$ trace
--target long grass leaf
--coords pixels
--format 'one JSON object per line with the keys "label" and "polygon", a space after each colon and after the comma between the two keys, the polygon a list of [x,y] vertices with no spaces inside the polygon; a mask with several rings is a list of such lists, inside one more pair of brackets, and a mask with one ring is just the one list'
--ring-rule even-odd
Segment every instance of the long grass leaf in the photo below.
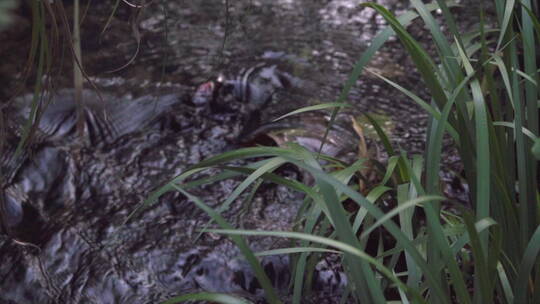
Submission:
{"label": "long grass leaf", "polygon": [[264,256],[275,255],[290,254],[295,253],[312,252],[329,253],[340,254],[341,252],[339,251],[328,249],[316,247],[295,247],[293,248],[284,248],[257,252],[256,251],[255,256]]}
{"label": "long grass leaf", "polygon": [[474,269],[475,273],[474,292],[475,303],[488,303],[489,293],[489,276],[487,266],[487,248],[484,250],[478,233],[474,226],[472,215],[465,213],[464,217],[469,237],[470,245],[474,258]]}
{"label": "long grass leaf", "polygon": [[506,1],[505,2],[505,7],[503,11],[504,13],[503,19],[501,21],[501,28],[498,40],[496,49],[499,50],[501,47],[505,36],[506,36],[507,32],[511,19],[512,15],[514,11],[515,0],[508,0]]}
{"label": "long grass leaf", "polygon": [[362,6],[370,7],[376,10],[390,25],[404,45],[409,55],[411,56],[427,87],[440,108],[442,108],[446,102],[446,96],[442,87],[438,80],[442,78],[438,75],[436,67],[433,61],[429,55],[411,35],[407,32],[403,26],[387,9],[380,5],[372,3],[364,3]]}
{"label": "long grass leaf", "polygon": [[[483,94],[478,79],[473,79],[470,84],[473,97],[475,115],[476,149],[477,160],[476,167],[477,172],[476,187],[476,213],[477,219],[481,219],[485,217],[489,217],[490,211],[490,203],[489,199],[490,189],[490,152],[489,143],[488,120]],[[460,56],[466,72],[469,76],[475,74],[474,70],[467,57],[464,53],[462,48],[459,48]],[[483,249],[487,251],[487,233],[481,236]]]}
{"label": "long grass leaf", "polygon": [[519,269],[517,279],[515,285],[515,298],[514,303],[528,303],[527,297],[528,293],[528,283],[531,272],[538,258],[538,255],[540,251],[540,226],[537,227],[528,244],[525,250]]}
{"label": "long grass leaf", "polygon": [[[281,303],[264,270],[259,262],[245,241],[240,236],[232,236],[231,238],[238,247],[254,271],[259,282],[265,292],[265,296],[269,303]],[[205,204],[197,197],[189,193],[177,185],[172,185],[175,189],[185,195],[189,199],[194,202],[196,206],[204,211],[222,227],[225,229],[234,229],[221,215]]]}
{"label": "long grass leaf", "polygon": [[273,120],[274,122],[285,118],[291,116],[307,112],[320,110],[332,108],[336,108],[351,107],[351,106],[345,103],[322,103],[324,104],[319,104],[311,106],[303,107],[299,109],[292,111],[277,118]]}
{"label": "long grass leaf", "polygon": [[502,287],[502,293],[505,297],[506,303],[513,303],[514,301],[514,296],[512,287],[502,263],[498,262],[497,267],[498,278]]}
{"label": "long grass leaf", "polygon": [[[388,79],[383,76],[373,72],[371,73],[373,74],[386,82],[403,93],[410,98],[423,109],[431,115],[434,119],[440,120],[440,113],[430,105],[419,97],[417,95],[396,83]],[[446,123],[446,127],[449,133],[455,141],[458,146],[460,142],[460,137],[455,129],[448,123]]]}
{"label": "long grass leaf", "polygon": [[172,298],[160,304],[173,304],[180,303],[188,301],[209,301],[214,303],[231,304],[248,304],[252,302],[225,294],[213,293],[203,293],[196,293],[188,294]]}
{"label": "long grass leaf", "polygon": [[405,292],[414,296],[416,300],[423,304],[423,300],[417,292],[409,288],[398,279],[392,272],[376,259],[359,249],[346,243],[323,237],[297,232],[275,231],[264,231],[242,230],[210,229],[209,232],[226,234],[231,235],[256,236],[270,236],[286,238],[293,238],[323,244],[327,246],[333,247],[366,261],[376,267],[378,271],[384,275]]}
{"label": "long grass leaf", "polygon": [[[445,293],[441,288],[440,282],[426,263],[422,256],[411,242],[402,232],[396,224],[391,221],[386,221],[383,225],[393,236],[397,241],[401,245],[408,251],[422,270],[429,284],[432,295],[442,303],[448,303],[448,298]],[[362,207],[367,209],[369,213],[377,219],[384,215],[381,210],[369,202],[358,193],[334,178],[321,171],[306,165],[294,159],[288,159],[294,164],[309,171],[320,179],[326,181],[335,188],[341,191]]]}
{"label": "long grass leaf", "polygon": [[410,208],[427,202],[440,201],[446,200],[445,198],[440,196],[432,195],[427,195],[429,196],[424,196],[409,200],[397,206],[380,218],[371,226],[362,233],[360,237],[361,239],[365,238],[375,229],[380,226],[393,217]]}
{"label": "long grass leaf", "polygon": [[[364,68],[374,55],[391,36],[395,34],[393,27],[389,26],[383,30],[372,40],[370,45],[355,64],[354,67],[337,100],[338,103],[344,103],[347,99],[351,89],[362,74]],[[322,151],[331,127],[334,122],[340,108],[335,108],[332,113],[328,127],[325,132],[318,152]],[[413,12],[407,12],[396,19],[404,26],[408,26],[418,15]],[[434,10],[439,8],[438,5],[432,4],[427,6],[428,10]],[[454,6],[457,4],[451,4],[448,6]]]}
{"label": "long grass leaf", "polygon": [[[537,46],[540,41],[535,41],[534,29],[532,20],[525,9],[526,8],[532,9],[532,4],[530,0],[521,0],[521,26],[520,30],[523,53],[523,68],[525,73],[531,77],[538,78]],[[529,153],[527,153],[527,180],[529,192],[526,198],[528,205],[528,220],[530,223],[529,233],[531,233],[538,221],[538,206],[536,201],[537,177],[537,169],[538,163],[534,157]],[[526,126],[535,134],[539,134],[539,118],[538,109],[539,91],[538,87],[529,82],[524,82],[524,96],[526,119]],[[524,147],[526,151],[530,151],[532,145],[526,141]],[[517,67],[515,70],[518,71]]]}
{"label": "long grass leaf", "polygon": [[[529,234],[529,208],[527,200],[529,188],[528,190],[527,173],[527,160],[525,148],[526,146],[523,132],[515,132],[517,166],[519,195],[520,202],[519,207],[521,235],[520,239],[523,246]],[[514,108],[515,117],[514,120],[514,130],[522,130],[524,127],[523,118],[523,110],[520,98],[515,98],[517,88],[514,88],[505,64],[500,56],[495,55],[493,58],[499,70],[510,101]]]}

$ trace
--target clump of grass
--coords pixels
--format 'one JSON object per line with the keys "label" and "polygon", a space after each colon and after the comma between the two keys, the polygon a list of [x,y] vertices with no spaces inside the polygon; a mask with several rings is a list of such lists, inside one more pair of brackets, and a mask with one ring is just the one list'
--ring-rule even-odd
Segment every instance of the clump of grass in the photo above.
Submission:
{"label": "clump of grass", "polygon": [[[241,149],[213,157],[194,166],[152,194],[144,204],[151,203],[166,191],[179,191],[210,215],[223,229],[204,230],[230,235],[252,266],[270,304],[281,302],[254,254],[242,237],[261,235],[295,239],[296,247],[258,254],[289,253],[294,256],[293,303],[299,303],[307,287],[302,284],[310,271],[309,257],[326,251],[339,252],[350,283],[344,299],[349,295],[359,303],[386,303],[394,293],[403,303],[540,303],[540,274],[538,255],[540,248],[540,230],[538,212],[537,158],[538,154],[538,66],[536,46],[540,40],[540,23],[533,11],[538,10],[531,1],[494,0],[497,25],[492,28],[481,19],[478,28],[470,33],[460,33],[448,5],[443,1],[428,5],[412,0],[416,13],[411,12],[397,18],[380,5],[371,3],[361,5],[374,9],[385,18],[390,26],[378,35],[357,63],[336,104],[315,107],[341,106],[369,60],[391,35],[397,35],[411,57],[423,79],[432,99],[427,101],[384,77],[379,77],[407,95],[431,114],[425,154],[409,157],[401,151],[396,151],[376,121],[370,118],[389,155],[385,178],[364,197],[350,181],[362,166],[363,159],[339,170],[328,171],[319,160],[324,159],[336,169],[338,161],[313,153],[293,144],[285,148],[263,147]],[[214,210],[188,192],[191,187],[243,175],[247,176],[224,203],[225,207],[259,179],[283,185],[305,194],[306,198],[298,215],[303,221],[296,231],[250,231],[233,228]],[[453,138],[464,166],[464,178],[470,189],[470,208],[449,201],[458,213],[452,214],[442,208],[442,201],[449,200],[442,195],[439,176],[441,164],[442,140],[446,133]],[[435,59],[407,32],[406,27],[414,18],[421,18],[432,35],[436,53]],[[278,176],[273,171],[285,164],[292,164],[310,173],[315,178],[315,186],[310,186]],[[383,193],[394,193],[398,205],[385,214],[379,206]],[[216,166],[224,171],[219,175],[188,182],[189,176]],[[432,12],[437,9],[441,12],[451,38],[444,34]],[[246,166],[228,165],[232,161],[258,157],[266,158]],[[390,249],[381,244],[379,231],[395,240]],[[376,254],[365,253],[370,239],[380,243]],[[346,198],[357,205],[355,212],[348,212],[342,204]],[[405,260],[405,272],[396,267],[400,258]],[[425,222],[418,223],[420,210],[425,216]]]}

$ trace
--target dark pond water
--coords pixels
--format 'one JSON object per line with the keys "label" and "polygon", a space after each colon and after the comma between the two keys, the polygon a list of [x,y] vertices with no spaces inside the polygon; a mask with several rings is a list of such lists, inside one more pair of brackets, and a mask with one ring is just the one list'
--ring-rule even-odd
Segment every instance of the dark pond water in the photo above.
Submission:
{"label": "dark pond water", "polygon": [[[22,95],[3,111],[7,124],[7,145],[1,157],[3,203],[2,220],[4,231],[0,236],[0,303],[156,303],[175,295],[202,290],[236,293],[256,301],[262,300],[262,291],[236,248],[226,237],[210,234],[194,239],[208,218],[180,195],[170,192],[127,225],[122,224],[127,215],[153,190],[188,167],[208,157],[245,144],[238,137],[254,138],[250,132],[279,115],[302,106],[335,100],[359,56],[385,22],[372,11],[359,8],[356,1],[336,0],[216,1],[157,1],[140,12],[121,4],[106,33],[100,34],[113,5],[92,2],[82,27],[84,65],[91,78],[100,88],[101,96],[89,90],[85,92],[85,129],[82,137],[77,134],[72,91],[65,89],[50,95],[51,103],[43,115],[34,140],[27,152],[15,157],[13,153],[20,136],[20,126],[29,112],[30,95]],[[365,74],[358,82],[347,100],[355,107],[348,115],[358,115],[364,112],[377,113],[385,120],[395,142],[411,152],[423,150],[426,115],[403,96],[375,78]],[[289,229],[303,197],[280,187],[263,186],[247,213],[239,198],[223,215],[232,223],[250,229]],[[5,84],[0,92],[4,101],[15,92],[25,59],[18,50],[27,50],[29,43],[30,20],[21,12],[16,26],[0,34],[2,39],[0,77]],[[425,97],[425,92],[406,55],[394,39],[377,54],[371,68]],[[321,262],[316,281],[318,291],[313,302],[338,296],[347,281],[338,270]],[[275,256],[262,259],[266,270],[286,300],[289,275],[287,256]],[[227,181],[192,191],[210,205],[217,207],[239,182]],[[357,140],[345,121],[343,131],[332,133],[330,152],[336,155],[355,153]],[[220,77],[234,84],[231,92],[221,91],[213,102],[194,102],[193,95],[202,83],[216,85]],[[315,146],[325,120],[320,117],[296,122],[316,135],[302,137],[307,145]],[[70,88],[70,65],[67,59],[52,70],[56,88]],[[284,241],[254,237],[249,243],[255,251],[279,247]],[[408,9],[402,1],[380,1],[398,15]],[[464,19],[463,27],[474,21],[470,11],[457,11]],[[246,98],[244,78],[257,85]],[[282,173],[291,178],[300,178],[301,173],[285,168]],[[416,37],[426,35],[421,25],[413,25],[412,30]],[[129,62],[138,49],[137,57],[126,68],[110,73]],[[140,29],[134,33],[130,22]]]}

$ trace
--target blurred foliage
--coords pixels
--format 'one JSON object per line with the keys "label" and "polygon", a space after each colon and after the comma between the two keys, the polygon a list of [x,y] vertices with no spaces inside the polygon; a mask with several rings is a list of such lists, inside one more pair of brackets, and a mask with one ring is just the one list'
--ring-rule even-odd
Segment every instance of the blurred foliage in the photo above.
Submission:
{"label": "blurred foliage", "polygon": [[9,25],[12,21],[11,11],[16,7],[17,2],[14,0],[3,0],[1,1],[0,2],[0,30],[4,29],[7,25]]}

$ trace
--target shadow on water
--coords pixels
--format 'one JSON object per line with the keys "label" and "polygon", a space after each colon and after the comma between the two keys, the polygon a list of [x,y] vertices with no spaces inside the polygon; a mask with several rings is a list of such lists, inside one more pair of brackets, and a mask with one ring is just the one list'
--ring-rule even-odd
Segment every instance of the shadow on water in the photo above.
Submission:
{"label": "shadow on water", "polygon": [[[231,292],[260,301],[262,290],[234,245],[223,236],[205,234],[195,241],[198,231],[209,219],[178,194],[169,193],[128,224],[121,224],[127,215],[154,189],[189,166],[211,156],[238,146],[238,138],[257,112],[257,126],[293,109],[307,105],[334,100],[360,54],[384,24],[374,12],[357,8],[355,0],[204,1],[159,1],[146,8],[136,20],[141,36],[140,52],[131,65],[114,73],[106,73],[128,63],[138,46],[130,26],[135,10],[122,4],[104,35],[100,33],[111,9],[107,3],[92,4],[84,20],[82,34],[84,67],[103,94],[103,101],[93,92],[85,91],[84,135],[81,140],[75,133],[75,111],[71,90],[63,89],[52,93],[52,103],[44,113],[35,138],[22,156],[12,155],[21,134],[20,125],[28,115],[30,95],[21,96],[3,112],[8,118],[7,151],[1,158],[4,202],[2,221],[6,233],[0,235],[0,303],[154,303],[178,294],[201,290]],[[349,102],[355,106],[350,116],[365,112],[386,113],[395,126],[393,140],[411,151],[423,150],[425,115],[403,97],[380,81],[366,75],[351,92]],[[282,230],[290,227],[302,197],[283,188],[267,186],[257,195],[247,215],[239,202],[223,214],[232,224],[250,228]],[[24,59],[18,51],[28,49],[31,22],[22,8],[16,20],[17,26],[0,33],[3,43],[0,52],[5,61],[0,68],[0,77],[6,84],[0,91],[3,101],[15,91]],[[394,40],[375,57],[371,68],[420,94],[424,92],[406,57]],[[233,90],[217,97],[215,106],[195,104],[191,97],[202,83],[215,83],[220,76],[234,82]],[[338,270],[322,263],[319,268],[317,299],[329,294],[339,295],[346,281]],[[287,256],[263,258],[263,265],[274,283],[285,294],[289,276]],[[193,191],[212,206],[217,206],[237,185],[237,181],[225,181]],[[263,237],[250,240],[255,251],[278,247],[280,242]],[[354,146],[355,140],[351,132],[351,140],[336,137],[335,155]],[[379,1],[398,13],[407,10],[401,1]],[[321,134],[318,119],[304,119],[306,128]],[[66,76],[54,78],[57,88],[71,87],[71,78]],[[245,95],[245,80],[261,89],[260,94]],[[67,60],[54,71],[68,76],[72,68]],[[264,109],[255,109],[251,101],[264,98]],[[286,169],[282,173],[292,178],[301,178],[298,172]],[[265,93],[277,87],[283,90],[269,98]],[[414,33],[421,36],[423,28],[413,26]],[[317,139],[305,135],[305,142]],[[267,82],[278,78],[277,84]]]}

